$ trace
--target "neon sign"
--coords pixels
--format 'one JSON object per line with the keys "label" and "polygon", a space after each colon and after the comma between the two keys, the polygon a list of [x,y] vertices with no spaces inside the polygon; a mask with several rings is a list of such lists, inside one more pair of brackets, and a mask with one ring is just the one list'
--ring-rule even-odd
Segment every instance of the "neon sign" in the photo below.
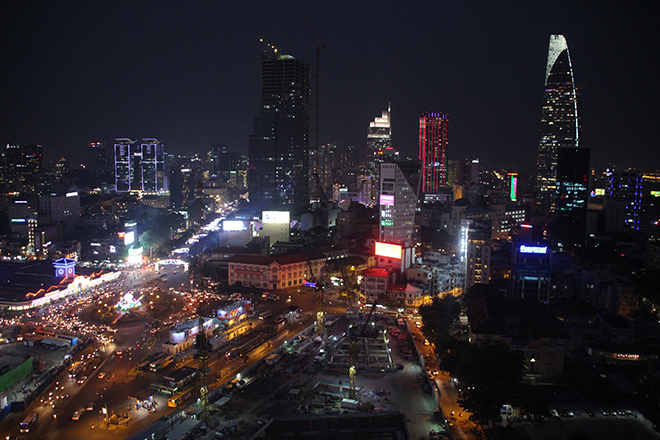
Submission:
{"label": "neon sign", "polygon": [[547,246],[533,246],[521,245],[519,249],[520,253],[533,254],[546,254],[547,252]]}

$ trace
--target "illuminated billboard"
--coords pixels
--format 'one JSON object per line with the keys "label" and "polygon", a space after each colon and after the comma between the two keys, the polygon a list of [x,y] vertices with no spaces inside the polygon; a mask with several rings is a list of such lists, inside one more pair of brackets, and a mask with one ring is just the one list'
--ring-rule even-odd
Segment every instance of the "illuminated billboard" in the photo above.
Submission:
{"label": "illuminated billboard", "polygon": [[398,245],[380,242],[375,242],[375,253],[377,256],[393,258],[398,259],[402,259],[402,246]]}
{"label": "illuminated billboard", "polygon": [[531,254],[546,254],[547,252],[547,246],[536,246],[520,245],[519,249],[520,253]]}
{"label": "illuminated billboard", "polygon": [[237,301],[232,304],[221,308],[216,312],[218,319],[225,320],[230,320],[238,317],[242,315],[251,310],[251,301]]}
{"label": "illuminated billboard", "polygon": [[510,181],[510,197],[511,201],[516,201],[517,199],[517,195],[518,177],[517,173],[509,173]]}
{"label": "illuminated billboard", "polygon": [[247,228],[244,222],[239,220],[226,220],[224,221],[223,222],[223,231],[225,232],[242,231],[247,230]]}
{"label": "illuminated billboard", "polygon": [[131,230],[132,231],[126,231],[124,235],[124,244],[125,246],[129,246],[135,242],[135,231]]}
{"label": "illuminated billboard", "polygon": [[263,224],[290,224],[290,215],[289,211],[263,211],[262,214]]}
{"label": "illuminated billboard", "polygon": [[381,194],[380,197],[380,204],[381,206],[385,206],[394,205],[394,195],[389,195]]}

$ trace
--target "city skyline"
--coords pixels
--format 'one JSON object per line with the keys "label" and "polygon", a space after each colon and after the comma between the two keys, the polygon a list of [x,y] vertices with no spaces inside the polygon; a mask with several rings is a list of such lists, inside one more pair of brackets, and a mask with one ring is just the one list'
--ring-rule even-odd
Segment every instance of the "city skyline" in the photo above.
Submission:
{"label": "city skyline", "polygon": [[134,132],[164,140],[172,154],[204,153],[214,144],[226,144],[230,150],[247,154],[248,137],[259,101],[259,58],[266,47],[260,38],[314,67],[314,47],[323,40],[325,48],[320,51],[320,142],[366,146],[366,125],[391,101],[393,147],[409,157],[416,157],[418,120],[422,113],[440,108],[452,119],[452,146],[449,158],[478,157],[483,162],[532,171],[535,167],[545,54],[549,34],[564,34],[569,42],[582,100],[582,144],[592,150],[592,165],[599,168],[609,163],[653,170],[660,167],[652,153],[656,143],[651,122],[657,113],[658,87],[652,75],[658,62],[653,50],[658,39],[652,30],[658,11],[605,3],[579,5],[545,2],[532,5],[523,2],[477,7],[432,4],[403,6],[388,3],[314,7],[298,1],[279,6],[256,2],[239,5],[187,5],[169,1],[158,5],[71,6],[62,4],[30,8],[29,3],[15,2],[7,7],[2,19],[3,96],[0,142],[23,145],[42,144],[50,161],[63,155],[73,162],[91,141],[109,144],[116,138]]}

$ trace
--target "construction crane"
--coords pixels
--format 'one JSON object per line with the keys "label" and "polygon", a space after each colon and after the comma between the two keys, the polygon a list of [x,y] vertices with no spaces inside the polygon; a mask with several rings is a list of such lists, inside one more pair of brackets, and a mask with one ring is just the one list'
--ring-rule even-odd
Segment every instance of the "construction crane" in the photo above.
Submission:
{"label": "construction crane", "polygon": [[266,44],[269,48],[273,50],[274,53],[277,53],[278,51],[277,47],[267,42],[266,42],[262,39],[260,39],[260,42]]}
{"label": "construction crane", "polygon": [[378,303],[379,297],[377,297],[374,302],[366,319],[359,333],[351,332],[350,335],[349,360],[349,398],[354,400],[357,396],[357,365],[358,343],[358,337],[364,337],[367,326],[370,321],[372,314]]}
{"label": "construction crane", "polygon": [[316,323],[316,332],[320,337],[323,333],[324,320],[323,303],[323,292],[324,286],[320,279],[317,278],[315,274],[309,257],[307,261],[310,272],[311,277],[310,278],[314,285],[315,293],[317,302]]}
{"label": "construction crane", "polygon": [[207,422],[208,412],[208,378],[207,374],[209,355],[208,342],[204,328],[204,319],[200,315],[198,323],[198,333],[197,333],[195,345],[198,350],[197,356],[199,363],[199,370],[201,387],[200,388],[200,394],[201,416],[203,421]]}

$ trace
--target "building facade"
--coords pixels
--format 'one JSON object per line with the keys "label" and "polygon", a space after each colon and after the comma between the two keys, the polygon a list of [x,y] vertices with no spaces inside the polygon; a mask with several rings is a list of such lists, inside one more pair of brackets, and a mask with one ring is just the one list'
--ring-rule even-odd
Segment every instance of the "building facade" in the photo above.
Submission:
{"label": "building facade", "polygon": [[[270,289],[275,290],[293,287],[302,287],[307,279],[320,274],[325,262],[325,258],[315,259],[308,259],[308,255],[300,254],[285,255],[268,257],[252,255],[234,255],[228,259],[228,265],[229,285],[240,283],[245,286],[250,286],[266,290]],[[310,266],[312,267],[314,275],[310,273]]]}

